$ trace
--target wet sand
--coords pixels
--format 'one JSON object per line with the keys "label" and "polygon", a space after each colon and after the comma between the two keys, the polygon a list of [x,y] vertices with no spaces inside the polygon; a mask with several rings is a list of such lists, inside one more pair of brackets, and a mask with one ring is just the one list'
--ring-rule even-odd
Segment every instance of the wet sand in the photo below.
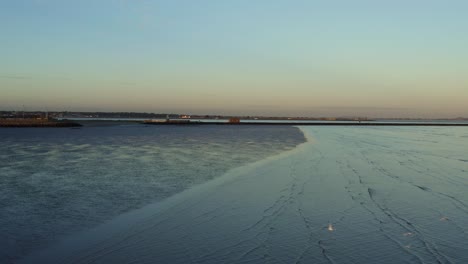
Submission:
{"label": "wet sand", "polygon": [[89,232],[73,236],[56,246],[29,256],[22,263],[468,263],[468,161],[466,150],[468,146],[468,131],[463,128],[338,128],[301,127],[309,141],[293,150],[244,167],[235,169],[221,177],[183,192],[164,201],[121,216],[114,220]]}

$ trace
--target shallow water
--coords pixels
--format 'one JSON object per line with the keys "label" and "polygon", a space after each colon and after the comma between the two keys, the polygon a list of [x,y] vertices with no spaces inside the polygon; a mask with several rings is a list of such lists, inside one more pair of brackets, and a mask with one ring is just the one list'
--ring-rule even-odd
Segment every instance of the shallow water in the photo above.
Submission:
{"label": "shallow water", "polygon": [[149,206],[119,218],[88,233],[75,236],[57,246],[30,256],[24,263],[44,262],[89,263],[468,263],[468,130],[460,128],[337,127],[302,127],[309,141],[291,152],[227,173],[222,177],[180,194],[162,203]]}
{"label": "shallow water", "polygon": [[303,134],[296,128],[227,127],[209,126],[198,127],[164,126],[145,127],[141,125],[111,126],[101,126],[94,124],[80,129],[50,129],[46,128],[0,129],[0,263],[15,262],[18,258],[38,249],[47,247],[64,236],[90,228],[123,213],[166,198],[174,194],[222,175],[230,169],[244,165],[293,148],[304,140]]}

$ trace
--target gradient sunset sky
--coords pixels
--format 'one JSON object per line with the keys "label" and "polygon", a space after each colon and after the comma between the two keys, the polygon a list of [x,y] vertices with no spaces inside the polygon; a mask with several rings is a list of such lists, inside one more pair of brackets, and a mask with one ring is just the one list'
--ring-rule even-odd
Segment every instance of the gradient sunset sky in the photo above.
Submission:
{"label": "gradient sunset sky", "polygon": [[315,116],[423,117],[468,117],[468,0],[454,0],[394,0],[390,1],[362,0],[184,0],[149,1],[141,0],[0,0],[0,110],[38,110],[97,111],[135,111],[212,114]]}

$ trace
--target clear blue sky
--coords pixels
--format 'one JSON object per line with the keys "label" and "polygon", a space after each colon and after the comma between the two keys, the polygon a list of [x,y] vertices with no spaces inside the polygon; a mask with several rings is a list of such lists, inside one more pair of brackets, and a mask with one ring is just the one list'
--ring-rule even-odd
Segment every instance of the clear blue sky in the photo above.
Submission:
{"label": "clear blue sky", "polygon": [[179,0],[156,1],[134,0],[0,0],[0,109],[30,109],[170,112],[317,116],[331,115],[404,116],[468,116],[468,1],[456,0],[423,1],[327,0]]}

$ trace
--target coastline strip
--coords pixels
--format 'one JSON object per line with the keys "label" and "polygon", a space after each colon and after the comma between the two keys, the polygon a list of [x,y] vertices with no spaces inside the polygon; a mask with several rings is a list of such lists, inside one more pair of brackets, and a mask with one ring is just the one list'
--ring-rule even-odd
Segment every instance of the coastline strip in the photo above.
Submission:
{"label": "coastline strip", "polygon": [[339,122],[334,123],[332,122],[241,122],[237,123],[221,122],[144,122],[141,124],[148,125],[166,125],[187,126],[210,125],[223,125],[236,126],[243,125],[247,126],[251,125],[256,126],[441,126],[445,127],[458,126],[468,126],[468,123],[438,123],[434,122],[428,123],[423,123],[413,122],[409,123],[403,122],[399,123],[391,122]]}

